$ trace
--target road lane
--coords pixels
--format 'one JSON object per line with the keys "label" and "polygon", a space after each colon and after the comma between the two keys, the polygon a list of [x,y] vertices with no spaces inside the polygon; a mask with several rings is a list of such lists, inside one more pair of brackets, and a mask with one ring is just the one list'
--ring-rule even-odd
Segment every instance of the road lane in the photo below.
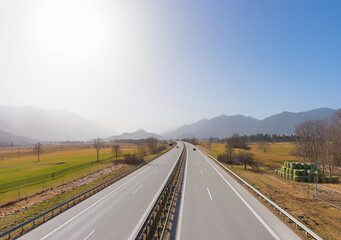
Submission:
{"label": "road lane", "polygon": [[215,163],[199,151],[201,150],[193,151],[193,145],[186,143],[188,154],[184,189],[182,206],[179,208],[183,211],[180,215],[177,239],[255,239],[301,239],[246,190]]}
{"label": "road lane", "polygon": [[[182,149],[182,143],[179,148],[174,148],[167,153],[143,167],[82,202],[45,223],[20,238],[21,239],[84,239],[88,236],[88,239],[128,239],[132,236],[140,221],[165,181],[165,180],[170,173],[181,153]],[[89,236],[90,231],[94,232]],[[155,170],[158,170],[156,175]]]}

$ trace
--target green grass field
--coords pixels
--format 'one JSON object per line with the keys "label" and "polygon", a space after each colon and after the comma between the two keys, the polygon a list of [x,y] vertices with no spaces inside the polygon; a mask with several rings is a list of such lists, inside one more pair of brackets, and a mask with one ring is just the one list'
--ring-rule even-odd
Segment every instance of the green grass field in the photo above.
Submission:
{"label": "green grass field", "polygon": [[[0,184],[7,183],[33,177],[51,173],[81,164],[88,163],[96,161],[96,151],[92,148],[79,148],[79,146],[71,146],[61,149],[56,145],[45,146],[44,151],[38,163],[37,158],[33,153],[31,148],[21,149],[19,158],[16,149],[0,149]],[[100,160],[108,159],[86,167],[76,169],[54,178],[47,181],[38,181],[36,183],[9,189],[0,193],[0,206],[9,202],[24,198],[47,189],[54,188],[65,183],[70,182],[74,180],[112,165],[112,162],[115,158],[111,148],[103,148],[100,152]],[[121,145],[122,153],[119,158],[124,154],[129,153],[133,154],[138,152],[136,145],[129,144]],[[152,158],[152,155],[147,156]]]}
{"label": "green grass field", "polygon": [[[23,156],[17,157],[17,155],[9,155],[7,149],[3,150],[0,150],[0,184],[37,176],[50,173],[80,164],[89,162],[96,161],[96,153],[95,149],[91,148],[82,149],[78,148],[62,149],[46,149],[41,156],[39,163],[37,160],[37,156],[33,154],[31,149],[22,150]],[[100,152],[100,160],[103,159],[113,158],[114,156],[110,148],[103,148]],[[137,149],[136,146],[130,145],[122,147],[123,153],[136,153]]]}

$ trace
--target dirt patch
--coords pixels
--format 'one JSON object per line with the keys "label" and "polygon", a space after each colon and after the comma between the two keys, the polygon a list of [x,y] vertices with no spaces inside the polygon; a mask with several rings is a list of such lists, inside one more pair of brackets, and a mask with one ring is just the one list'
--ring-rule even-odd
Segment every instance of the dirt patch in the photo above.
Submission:
{"label": "dirt patch", "polygon": [[8,216],[14,213],[25,209],[35,204],[54,197],[65,192],[70,191],[94,181],[105,176],[122,167],[122,165],[115,165],[93,173],[68,183],[66,183],[55,188],[46,190],[35,194],[35,195],[16,201],[8,203],[0,207],[0,218]]}

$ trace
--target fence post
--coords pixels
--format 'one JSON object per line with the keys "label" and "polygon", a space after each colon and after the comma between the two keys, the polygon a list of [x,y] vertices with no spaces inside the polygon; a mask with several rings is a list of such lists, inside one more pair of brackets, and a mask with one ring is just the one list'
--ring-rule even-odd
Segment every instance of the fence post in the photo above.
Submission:
{"label": "fence post", "polygon": [[318,176],[316,175],[314,176],[315,188],[315,198],[317,198],[317,190]]}

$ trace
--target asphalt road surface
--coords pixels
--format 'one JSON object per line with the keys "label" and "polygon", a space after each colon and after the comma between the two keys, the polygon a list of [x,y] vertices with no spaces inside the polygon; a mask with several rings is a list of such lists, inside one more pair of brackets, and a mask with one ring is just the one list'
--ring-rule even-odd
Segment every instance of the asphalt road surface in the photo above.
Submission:
{"label": "asphalt road surface", "polygon": [[48,239],[67,240],[74,240],[109,239],[121,240],[133,239],[141,226],[153,204],[161,191],[166,181],[177,161],[183,148],[183,144],[179,143],[180,148],[175,148],[143,167],[75,206],[29,232],[21,237],[22,240]]}
{"label": "asphalt road surface", "polygon": [[228,239],[253,240],[258,239],[262,240],[271,239],[287,239],[294,240],[300,238],[269,210],[235,180],[216,163],[205,155],[198,149],[194,152],[193,145],[186,143],[187,149],[187,160],[185,172],[183,191],[176,234],[176,238],[184,240],[191,239],[200,239],[209,240]]}

